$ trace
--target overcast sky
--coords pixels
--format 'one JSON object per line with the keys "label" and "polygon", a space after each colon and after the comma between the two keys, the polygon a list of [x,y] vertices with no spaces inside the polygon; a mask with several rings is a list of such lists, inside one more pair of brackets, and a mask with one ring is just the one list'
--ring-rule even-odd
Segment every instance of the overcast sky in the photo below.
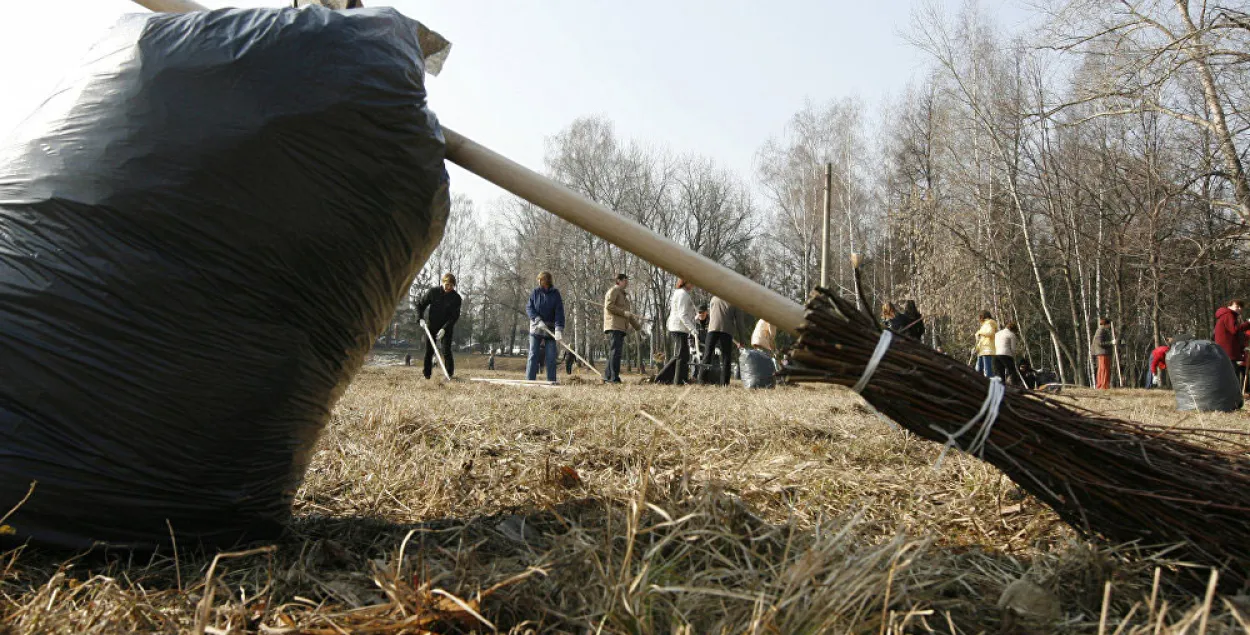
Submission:
{"label": "overcast sky", "polygon": [[[746,175],[752,174],[755,152],[768,137],[781,132],[790,116],[808,100],[818,102],[855,95],[872,109],[886,96],[899,93],[921,68],[925,59],[899,36],[908,29],[916,0],[847,1],[645,0],[627,3],[602,0],[543,0],[536,2],[394,0],[391,5],[445,35],[454,45],[444,73],[428,81],[431,105],[445,124],[526,165],[541,171],[545,140],[579,116],[602,115],[614,121],[619,135],[707,156]],[[120,14],[144,10],[126,0],[10,0],[0,30],[0,139],[32,112]],[[458,169],[452,169],[453,188],[483,203],[502,195],[498,189]],[[1029,17],[1010,0],[983,3],[1006,27],[1019,27]],[[199,0],[209,7],[282,5],[282,0]],[[960,1],[943,0],[952,12]]]}

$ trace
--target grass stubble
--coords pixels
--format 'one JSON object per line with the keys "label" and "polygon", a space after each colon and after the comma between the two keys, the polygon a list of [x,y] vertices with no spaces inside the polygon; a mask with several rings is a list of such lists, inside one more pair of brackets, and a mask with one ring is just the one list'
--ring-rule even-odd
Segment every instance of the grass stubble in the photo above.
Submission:
{"label": "grass stubble", "polygon": [[[845,389],[811,385],[753,392],[734,387],[601,386],[582,375],[555,389],[422,380],[416,368],[367,366],[340,401],[314,455],[287,535],[272,545],[247,545],[231,553],[166,552],[150,556],[46,553],[28,547],[0,555],[0,633],[67,633],[166,632],[295,634],[471,632],[672,633],[1250,633],[1250,598],[1181,587],[1186,563],[1170,560],[1167,545],[1103,545],[1081,540],[1053,514],[984,462],[952,453],[935,472],[939,446],[887,426]],[[1061,398],[1126,419],[1206,429],[1250,429],[1245,413],[1178,415],[1167,391],[1075,391]],[[482,371],[480,358],[461,361],[461,375],[506,377],[516,373]]]}

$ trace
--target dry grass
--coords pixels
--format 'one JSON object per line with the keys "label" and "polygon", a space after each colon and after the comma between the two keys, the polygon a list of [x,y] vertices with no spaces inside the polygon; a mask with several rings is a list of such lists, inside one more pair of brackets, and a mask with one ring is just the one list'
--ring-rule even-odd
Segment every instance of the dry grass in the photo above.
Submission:
{"label": "dry grass", "polygon": [[[1244,597],[1191,595],[1174,584],[1182,575],[1157,547],[1111,548],[1085,543],[991,467],[971,458],[950,456],[935,473],[938,446],[888,428],[846,390],[809,386],[750,392],[737,388],[603,387],[584,375],[557,389],[423,381],[417,368],[366,368],[338,406],[296,504],[296,521],[274,551],[212,559],[212,554],[160,554],[149,559],[14,552],[0,559],[0,632],[125,632],[296,633],[547,632],[662,633],[869,633],[980,632],[1199,633],[1243,632],[1250,607]],[[1167,393],[1077,393],[1080,405],[1122,417],[1190,427],[1247,429],[1245,414],[1177,416]],[[996,605],[1012,583],[1015,602],[1032,606],[1022,615]],[[460,359],[461,375],[485,376],[479,359]]]}

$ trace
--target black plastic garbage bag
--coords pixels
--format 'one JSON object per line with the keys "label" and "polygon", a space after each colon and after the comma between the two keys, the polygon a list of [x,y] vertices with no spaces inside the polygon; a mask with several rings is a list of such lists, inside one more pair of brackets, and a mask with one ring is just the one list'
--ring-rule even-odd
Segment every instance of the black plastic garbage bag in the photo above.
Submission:
{"label": "black plastic garbage bag", "polygon": [[1172,345],[1166,356],[1167,369],[1173,385],[1178,410],[1219,411],[1233,411],[1242,407],[1242,389],[1231,361],[1221,347],[1208,340],[1182,340]]}
{"label": "black plastic garbage bag", "polygon": [[99,541],[126,547],[151,547],[170,540],[222,545],[274,535],[284,524],[320,430],[414,275],[441,238],[448,207],[443,135],[427,104],[415,23],[389,8],[333,12],[317,7],[127,16],[93,49],[81,74],[62,86],[0,152],[0,514],[18,501],[35,480],[33,496],[7,521],[19,539],[77,548]]}
{"label": "black plastic garbage bag", "polygon": [[742,349],[739,355],[739,364],[743,386],[750,389],[761,388],[771,388],[775,386],[776,365],[772,356],[764,351],[752,349]]}

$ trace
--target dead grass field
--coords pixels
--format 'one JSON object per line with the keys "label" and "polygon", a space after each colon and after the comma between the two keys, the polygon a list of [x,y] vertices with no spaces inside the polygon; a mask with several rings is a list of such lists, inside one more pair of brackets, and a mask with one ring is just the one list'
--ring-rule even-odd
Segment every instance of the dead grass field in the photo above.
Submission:
{"label": "dead grass field", "polygon": [[[139,562],[17,551],[0,559],[0,632],[400,633],[449,632],[695,633],[1201,633],[1245,632],[1250,605],[1244,596],[1205,595],[1176,585],[1186,576],[1154,546],[1115,547],[1086,543],[987,464],[953,453],[934,471],[940,447],[887,427],[847,390],[821,387],[785,387],[767,391],[704,387],[602,386],[581,374],[555,389],[422,380],[419,367],[366,367],[336,409],[299,494],[292,529],[271,551],[213,561],[212,554],[166,554]],[[1250,429],[1246,414],[1180,416],[1166,392],[1075,393],[1079,405],[1128,418],[1201,427]],[[485,376],[481,358],[461,357],[460,376]],[[1016,611],[998,606],[1008,587]]]}

